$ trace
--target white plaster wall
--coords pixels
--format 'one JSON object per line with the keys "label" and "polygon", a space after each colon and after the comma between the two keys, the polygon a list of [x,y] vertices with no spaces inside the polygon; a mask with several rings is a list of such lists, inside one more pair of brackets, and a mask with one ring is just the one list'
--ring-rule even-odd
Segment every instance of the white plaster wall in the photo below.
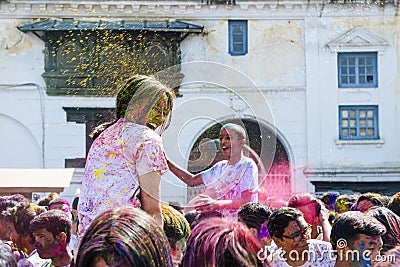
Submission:
{"label": "white plaster wall", "polygon": [[231,56],[228,51],[228,19],[235,19],[228,16],[224,19],[193,20],[193,24],[204,25],[204,33],[197,35],[193,34],[181,43],[182,53],[182,62],[201,61],[217,62],[229,66],[242,72],[252,80],[259,88],[304,87],[305,83],[304,34],[304,20],[296,19],[292,20],[288,19],[254,19],[248,18],[248,54],[241,56]]}
{"label": "white plaster wall", "polygon": [[[391,167],[398,166],[399,158],[397,151],[400,146],[398,119],[399,111],[397,107],[398,99],[398,46],[397,41],[398,31],[396,27],[397,23],[393,18],[389,17],[374,17],[328,18],[318,21],[313,21],[308,30],[310,37],[309,49],[307,54],[310,64],[308,69],[309,73],[307,92],[308,98],[307,103],[309,107],[308,116],[308,150],[309,168],[368,167]],[[330,51],[326,44],[351,29],[358,26],[385,39],[390,44],[382,54],[378,56],[378,88],[370,89],[339,89],[337,79],[337,54]],[[359,144],[337,145],[335,141],[339,139],[338,106],[347,104],[379,105],[379,135],[385,144]],[[318,48],[318,53],[313,53],[311,48]]]}
{"label": "white plaster wall", "polygon": [[86,154],[86,130],[84,124],[72,122],[67,122],[66,113],[62,107],[114,107],[115,103],[115,98],[81,97],[76,96],[68,97],[62,97],[48,96],[46,99],[46,114],[50,114],[52,115],[46,118],[46,167],[51,168],[64,168],[64,158],[83,158]]}
{"label": "white plaster wall", "polygon": [[5,168],[42,168],[44,162],[42,154],[43,144],[43,133],[44,131],[42,101],[40,97],[39,87],[29,85],[23,86],[10,84],[8,85],[0,85],[0,128],[1,126],[0,137],[1,142],[0,149],[2,152],[0,155],[0,167]]}
{"label": "white plaster wall", "polygon": [[44,56],[43,52],[45,43],[31,33],[26,34],[17,29],[18,26],[31,23],[31,20],[18,19],[14,19],[11,14],[7,19],[0,19],[0,78],[1,84],[13,84],[34,83],[43,86],[45,85],[41,75],[44,69]]}

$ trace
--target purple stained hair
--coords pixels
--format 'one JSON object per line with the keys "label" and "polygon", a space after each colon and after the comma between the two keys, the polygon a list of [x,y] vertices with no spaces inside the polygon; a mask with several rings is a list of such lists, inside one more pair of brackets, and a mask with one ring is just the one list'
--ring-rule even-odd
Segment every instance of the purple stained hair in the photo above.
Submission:
{"label": "purple stained hair", "polygon": [[222,267],[235,266],[239,267],[256,266],[263,266],[261,261],[257,258],[257,254],[261,249],[261,245],[258,240],[254,237],[250,231],[243,223],[232,221],[222,218],[210,218],[202,221],[194,228],[188,240],[180,266],[182,267],[189,266],[203,266],[208,267],[215,266]]}

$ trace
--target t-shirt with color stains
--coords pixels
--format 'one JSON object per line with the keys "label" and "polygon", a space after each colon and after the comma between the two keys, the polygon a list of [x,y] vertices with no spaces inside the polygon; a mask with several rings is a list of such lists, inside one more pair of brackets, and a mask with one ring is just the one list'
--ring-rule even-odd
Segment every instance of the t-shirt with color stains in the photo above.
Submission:
{"label": "t-shirt with color stains", "polygon": [[130,205],[140,208],[140,197],[139,176],[156,171],[163,173],[168,170],[161,137],[156,132],[145,126],[133,123],[121,118],[102,133],[95,139],[88,153],[84,174],[82,180],[80,199],[78,208],[79,220],[79,237],[81,238],[92,220],[104,211],[117,206]]}
{"label": "t-shirt with color stains", "polygon": [[[251,202],[257,202],[258,198],[257,187],[258,189],[258,171],[257,166],[251,158],[243,157],[240,161],[233,165],[229,165],[227,160],[223,160],[218,162],[210,168],[200,173],[206,188],[204,193],[211,197],[220,200],[232,200],[241,198],[241,193],[247,190],[252,191]],[[220,212],[226,216],[235,216],[237,211],[233,210],[225,210]]]}

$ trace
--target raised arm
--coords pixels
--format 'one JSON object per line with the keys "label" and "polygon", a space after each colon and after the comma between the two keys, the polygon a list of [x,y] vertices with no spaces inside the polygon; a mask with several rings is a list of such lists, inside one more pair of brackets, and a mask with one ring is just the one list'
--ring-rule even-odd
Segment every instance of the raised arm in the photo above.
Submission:
{"label": "raised arm", "polygon": [[179,167],[168,159],[167,160],[168,166],[170,171],[186,184],[191,187],[203,184],[203,181],[201,175],[199,174],[194,175],[187,171]]}

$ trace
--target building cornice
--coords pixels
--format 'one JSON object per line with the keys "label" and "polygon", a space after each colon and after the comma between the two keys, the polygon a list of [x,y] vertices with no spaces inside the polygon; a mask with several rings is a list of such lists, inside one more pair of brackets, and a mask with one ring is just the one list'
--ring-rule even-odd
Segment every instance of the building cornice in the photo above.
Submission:
{"label": "building cornice", "polygon": [[170,18],[204,19],[239,18],[245,18],[260,19],[264,19],[268,16],[284,17],[290,15],[291,17],[320,16],[344,16],[354,14],[354,12],[361,14],[381,15],[386,10],[382,6],[372,3],[332,3],[320,0],[314,1],[237,1],[236,5],[214,5],[206,4],[206,1],[164,1],[50,1],[30,0],[24,1],[18,0],[0,1],[0,16],[9,16],[14,13],[14,18],[35,18],[42,17],[67,18],[92,17],[93,19],[106,18],[157,18],[161,19]]}

